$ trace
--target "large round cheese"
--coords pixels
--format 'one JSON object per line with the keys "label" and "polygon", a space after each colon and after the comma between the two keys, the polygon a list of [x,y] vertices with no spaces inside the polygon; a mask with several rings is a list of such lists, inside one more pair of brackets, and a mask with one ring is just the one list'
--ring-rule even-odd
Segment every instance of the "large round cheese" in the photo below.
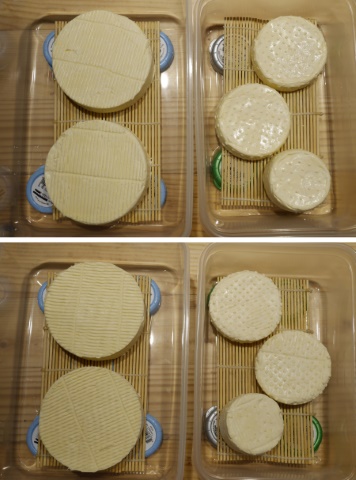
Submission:
{"label": "large round cheese", "polygon": [[281,91],[293,91],[308,85],[317,77],[324,67],[327,56],[327,48],[325,40],[320,30],[310,22],[300,17],[292,16],[282,16],[268,22],[259,32],[253,44],[251,51],[252,63],[259,78],[266,84]]}
{"label": "large round cheese", "polygon": [[260,455],[270,450],[277,445],[281,439],[284,429],[284,424],[281,411],[277,403],[266,395],[253,393],[238,396],[229,402],[222,410],[220,414],[219,426],[221,434],[224,440],[232,449],[251,455]]}
{"label": "large round cheese", "polygon": [[279,402],[292,405],[302,404],[311,401],[323,392],[331,376],[331,359],[326,347],[311,334],[300,331],[285,331],[269,338],[259,350],[255,362],[255,370],[256,378],[260,386],[265,393]]}
{"label": "large round cheese", "polygon": [[59,378],[46,393],[41,406],[39,424],[39,432],[41,440],[50,454],[58,461],[70,469],[82,472],[94,472],[108,468],[120,462],[135,446],[143,427],[143,410],[137,393],[129,382],[120,375],[107,369],[95,367],[85,367],[73,371]]}
{"label": "large round cheese", "polygon": [[65,216],[81,223],[93,225],[107,224],[118,219],[134,208],[146,191],[149,177],[148,157],[146,151],[137,137],[128,129],[115,123],[101,120],[93,120],[78,123],[63,133],[49,151],[45,166],[45,182],[50,199],[58,210]]}
{"label": "large round cheese", "polygon": [[273,332],[280,321],[281,317],[281,295],[279,290],[270,278],[256,272],[246,271],[242,271],[228,275],[219,282],[211,293],[209,301],[209,309],[212,323],[221,334],[233,341],[246,342],[253,342],[261,339],[267,336]]}
{"label": "large round cheese", "polygon": [[48,289],[45,301],[45,312],[46,322],[53,337],[64,349],[80,357],[100,360],[116,357],[126,351],[138,338],[142,331],[144,320],[144,304],[142,292],[133,277],[126,271],[110,263],[91,262],[77,264],[59,273]]}
{"label": "large round cheese", "polygon": [[268,164],[264,171],[263,177],[263,181],[266,192],[271,201],[283,210],[299,213],[312,209],[322,203],[329,193],[331,181],[330,174],[324,162],[317,156],[309,152],[302,150],[289,150],[280,153],[273,158]]}
{"label": "large round cheese", "polygon": [[73,19],[62,29],[55,41],[53,49],[53,70],[58,83],[67,96],[80,105],[92,111],[107,112],[119,110],[127,107],[136,102],[145,92],[152,81],[154,69],[154,62],[149,40],[135,23],[126,17],[109,12],[100,10],[87,12]]}
{"label": "large round cheese", "polygon": [[223,96],[216,110],[215,123],[217,136],[224,147],[234,155],[247,160],[258,160],[269,156],[276,152],[286,142],[290,129],[290,114],[288,106],[282,96],[272,88],[258,84],[246,84],[232,90]]}

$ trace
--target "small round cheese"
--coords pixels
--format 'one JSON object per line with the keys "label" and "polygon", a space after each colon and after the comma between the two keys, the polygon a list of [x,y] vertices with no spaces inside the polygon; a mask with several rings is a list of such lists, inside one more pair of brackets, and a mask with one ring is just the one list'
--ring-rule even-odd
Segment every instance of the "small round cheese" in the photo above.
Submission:
{"label": "small round cheese", "polygon": [[329,171],[323,161],[315,155],[309,152],[302,150],[288,150],[278,154],[269,162],[264,171],[263,178],[264,186],[269,199],[281,209],[296,213],[300,213],[314,208],[324,201],[328,194],[330,189],[331,180]]}
{"label": "small round cheese", "polygon": [[64,132],[50,150],[48,154],[45,166],[45,182],[50,199],[58,210],[65,216],[81,223],[92,225],[101,225],[115,221],[133,209],[146,191],[149,177],[148,156],[139,139],[128,129],[115,123],[101,120],[92,120],[78,123]]}
{"label": "small round cheese", "polygon": [[229,402],[221,411],[219,423],[221,434],[224,440],[230,448],[251,455],[260,455],[270,450],[277,445],[283,435],[284,425],[282,414],[278,405],[275,401],[263,394],[251,393],[238,396]]}
{"label": "small round cheese", "polygon": [[273,332],[280,321],[281,317],[281,295],[279,290],[272,280],[265,276],[256,272],[246,271],[242,271],[228,275],[219,282],[211,293],[209,301],[209,309],[212,323],[221,334],[233,341],[246,342],[253,342],[264,338]]}
{"label": "small round cheese", "polygon": [[152,81],[154,69],[154,63],[152,51],[148,39],[136,24],[126,17],[109,12],[97,10],[88,12],[78,16],[68,23],[61,31],[55,41],[53,49],[53,69],[57,82],[66,95],[81,106],[92,111],[103,112],[108,112],[120,110],[133,104],[143,95]]}
{"label": "small round cheese", "polygon": [[91,367],[84,367],[70,372],[59,378],[48,391],[43,399],[40,412],[39,429],[40,437],[48,452],[58,461],[71,470],[83,472],[94,472],[108,468],[120,462],[134,447],[142,430],[144,416],[139,396],[130,383],[120,375],[105,368]]}
{"label": "small round cheese", "polygon": [[215,119],[216,133],[223,146],[234,155],[247,160],[258,160],[269,156],[276,152],[285,142],[290,130],[290,114],[288,106],[282,96],[272,88],[258,84],[246,84],[232,90],[223,96],[217,108]]}
{"label": "small round cheese", "polygon": [[311,401],[323,392],[331,376],[331,359],[326,347],[312,335],[301,331],[284,331],[269,338],[259,350],[255,362],[255,372],[257,381],[265,393],[279,402],[291,405],[298,405]]}
{"label": "small round cheese", "polygon": [[268,22],[260,31],[255,39],[251,52],[252,63],[259,78],[266,84],[281,91],[293,91],[301,88],[309,84],[317,77],[324,67],[327,56],[327,48],[325,40],[320,30],[310,22],[300,17],[292,16],[282,16]]}
{"label": "small round cheese", "polygon": [[91,262],[77,264],[59,273],[48,289],[45,301],[45,312],[46,322],[53,337],[64,349],[80,357],[99,360],[114,358],[123,353],[136,341],[141,334],[144,322],[144,303],[142,293],[137,283],[129,273],[110,263]]}

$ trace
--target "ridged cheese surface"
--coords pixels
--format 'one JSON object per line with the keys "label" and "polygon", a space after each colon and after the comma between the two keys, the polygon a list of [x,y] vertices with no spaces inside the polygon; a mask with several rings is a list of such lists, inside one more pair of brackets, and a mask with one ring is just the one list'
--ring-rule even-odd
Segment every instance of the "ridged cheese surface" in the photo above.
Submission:
{"label": "ridged cheese surface", "polygon": [[210,296],[209,307],[211,318],[213,324],[221,334],[233,341],[246,342],[253,342],[261,339],[267,336],[274,331],[281,319],[281,295],[279,290],[271,279],[259,273],[250,271],[241,271],[229,275],[222,279],[215,287]]}
{"label": "ridged cheese surface", "polygon": [[135,103],[145,92],[152,81],[154,69],[154,63],[152,51],[148,39],[137,25],[126,17],[105,11],[98,10],[85,13],[76,17],[63,28],[54,42],[53,53],[53,70],[58,83],[67,96],[80,105],[92,111],[107,112],[123,109]]}
{"label": "ridged cheese surface", "polygon": [[331,180],[329,171],[323,161],[315,155],[309,152],[302,150],[289,150],[280,153],[273,158],[268,164],[264,171],[263,180],[265,189],[268,196],[272,202],[282,209],[296,213],[300,213],[314,208],[324,201],[328,194],[330,189]]}
{"label": "ridged cheese surface", "polygon": [[110,263],[92,262],[76,264],[58,274],[48,289],[45,301],[45,312],[46,322],[53,337],[64,349],[80,357],[94,359],[114,358],[128,349],[138,338],[142,331],[144,320],[144,304],[142,292],[133,277],[126,271]]}
{"label": "ridged cheese surface", "polygon": [[265,393],[279,402],[292,405],[302,404],[311,401],[323,392],[331,376],[331,359],[326,347],[311,334],[300,331],[285,331],[269,337],[257,353],[255,364],[255,371],[257,380],[260,386]]}
{"label": "ridged cheese surface", "polygon": [[105,368],[91,367],[84,367],[73,371],[59,378],[48,391],[42,402],[40,413],[39,428],[40,437],[49,453],[58,461],[71,470],[83,472],[94,472],[108,468],[118,463],[130,452],[137,442],[143,426],[143,411],[138,395],[130,383],[120,375]]}
{"label": "ridged cheese surface", "polygon": [[277,445],[281,439],[284,428],[284,424],[281,411],[277,403],[273,400],[265,395],[261,394],[252,393],[238,396],[229,402],[221,411],[219,424],[221,434],[225,442],[234,450],[251,455],[258,455],[267,452]]}
{"label": "ridged cheese surface", "polygon": [[269,156],[276,152],[285,142],[290,130],[290,114],[288,106],[282,96],[275,90],[264,85],[256,84],[246,84],[232,90],[223,96],[217,107],[215,118],[216,133],[223,146],[234,155],[247,160],[258,160]]}
{"label": "ridged cheese surface", "polygon": [[81,223],[93,225],[100,225],[109,223],[118,219],[135,207],[147,189],[149,174],[148,159],[146,151],[137,137],[128,129],[115,123],[101,120],[92,120],[78,123],[64,132],[50,150],[48,154],[45,166],[45,180],[48,193],[55,207],[65,216]]}
{"label": "ridged cheese surface", "polygon": [[309,21],[303,18],[294,16],[283,16],[272,20],[263,27],[255,39],[251,52],[252,62],[257,74],[264,83],[281,91],[294,91],[311,83],[321,72],[326,62],[327,56],[327,48],[325,40],[321,31]]}

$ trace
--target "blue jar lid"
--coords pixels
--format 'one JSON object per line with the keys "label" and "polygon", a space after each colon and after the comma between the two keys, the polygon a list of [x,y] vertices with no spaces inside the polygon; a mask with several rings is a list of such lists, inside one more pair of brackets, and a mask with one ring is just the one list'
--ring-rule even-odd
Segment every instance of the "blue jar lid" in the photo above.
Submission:
{"label": "blue jar lid", "polygon": [[37,455],[38,444],[39,420],[39,416],[36,416],[35,418],[28,429],[27,433],[26,438],[27,445],[30,451],[33,455]]}
{"label": "blue jar lid", "polygon": [[224,35],[221,35],[221,36],[211,42],[209,49],[210,53],[210,58],[212,66],[217,73],[222,74],[223,74],[224,66]]}
{"label": "blue jar lid", "polygon": [[43,45],[43,52],[44,56],[48,63],[51,68],[52,68],[52,58],[53,46],[55,38],[55,33],[53,30],[46,38]]}
{"label": "blue jar lid", "polygon": [[146,417],[146,439],[145,437],[146,447],[145,456],[146,458],[150,456],[158,450],[162,443],[163,439],[163,433],[162,428],[160,424],[156,418],[149,414],[147,414]]}
{"label": "blue jar lid", "polygon": [[150,315],[154,315],[159,309],[161,304],[161,293],[159,288],[156,282],[152,279],[151,279],[150,300]]}
{"label": "blue jar lid", "polygon": [[47,290],[47,282],[45,281],[40,288],[38,292],[37,298],[39,307],[44,314],[44,301],[46,296]]}
{"label": "blue jar lid", "polygon": [[163,180],[161,178],[160,183],[160,205],[162,209],[165,204],[167,196],[167,191],[166,186]]}
{"label": "blue jar lid", "polygon": [[204,432],[206,437],[213,447],[217,448],[217,406],[213,406],[205,413],[204,424]]}
{"label": "blue jar lid", "polygon": [[174,57],[174,50],[173,45],[170,39],[165,33],[161,32],[160,33],[160,71],[161,73],[167,70],[171,65],[173,61]]}
{"label": "blue jar lid", "polygon": [[44,168],[46,167],[42,166],[33,173],[27,183],[26,190],[27,199],[33,208],[42,213],[52,213],[53,208],[53,204],[49,198],[45,183]]}

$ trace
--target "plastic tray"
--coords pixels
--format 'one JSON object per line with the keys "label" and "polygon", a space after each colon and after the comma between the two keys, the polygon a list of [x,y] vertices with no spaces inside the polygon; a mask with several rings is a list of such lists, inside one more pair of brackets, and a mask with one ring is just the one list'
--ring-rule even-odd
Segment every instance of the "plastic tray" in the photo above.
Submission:
{"label": "plastic tray", "polygon": [[[193,10],[195,83],[195,122],[200,218],[205,230],[212,235],[221,236],[268,235],[324,235],[333,236],[356,235],[356,195],[354,187],[356,179],[356,143],[354,134],[356,98],[354,86],[356,79],[355,48],[355,3],[347,0],[308,2],[301,0],[292,0],[287,3],[281,0],[270,0],[266,2],[259,0],[197,0]],[[333,191],[329,207],[326,212],[295,215],[281,212],[271,208],[221,208],[221,193],[214,185],[210,172],[212,159],[219,144],[215,133],[214,116],[217,104],[223,93],[223,76],[215,71],[211,63],[209,49],[211,42],[223,34],[224,17],[249,18],[263,20],[269,20],[281,15],[297,15],[315,20],[323,32],[328,48],[328,57],[325,71],[318,81],[318,111],[323,112],[319,121],[319,151],[330,167],[332,178]]]}
{"label": "plastic tray", "polygon": [[1,87],[0,100],[2,105],[0,116],[0,236],[186,236],[190,234],[192,210],[193,161],[191,84],[189,80],[190,32],[186,27],[190,10],[186,6],[186,0],[174,0],[168,3],[160,1],[144,4],[138,1],[123,1],[118,4],[109,0],[100,3],[100,9],[113,11],[138,21],[159,21],[161,31],[169,37],[174,47],[174,61],[161,75],[161,175],[167,191],[167,199],[162,211],[161,221],[126,224],[117,223],[109,227],[89,228],[68,220],[61,222],[52,220],[51,214],[39,212],[32,207],[26,198],[26,184],[31,175],[45,164],[47,154],[54,141],[54,86],[53,73],[43,54],[43,45],[47,37],[54,29],[55,20],[68,20],[83,12],[99,8],[97,2],[83,0],[78,3],[49,1],[37,3],[35,2],[6,0],[0,4],[0,81]]}
{"label": "plastic tray", "polygon": [[[163,432],[163,442],[159,449],[145,460],[145,468],[140,477],[148,479],[183,479],[185,451],[187,368],[189,320],[189,264],[185,246],[177,244],[144,245],[126,244],[61,244],[30,244],[21,246],[6,244],[0,247],[0,306],[2,318],[7,319],[9,327],[2,328],[4,338],[0,355],[0,362],[3,368],[1,375],[1,394],[0,425],[4,427],[0,442],[0,465],[3,477],[11,479],[34,478],[77,478],[77,474],[65,469],[40,469],[36,464],[36,459],[27,447],[26,438],[29,427],[40,410],[44,315],[39,306],[37,297],[40,287],[47,279],[47,272],[58,272],[77,262],[90,260],[112,262],[131,273],[150,276],[161,291],[161,302],[159,310],[151,317],[151,324],[147,400],[149,414],[160,422]],[[110,478],[109,473],[97,473],[94,478]],[[136,478],[135,474],[121,474],[120,478]]]}
{"label": "plastic tray", "polygon": [[[205,479],[272,479],[345,480],[351,478],[356,467],[354,437],[356,433],[355,372],[355,315],[356,311],[355,290],[356,256],[352,249],[344,245],[306,244],[273,245],[261,244],[252,245],[242,244],[217,244],[208,247],[202,254],[199,267],[195,370],[195,395],[193,461],[200,476]],[[217,450],[212,446],[204,432],[204,419],[207,411],[218,403],[217,380],[216,335],[210,321],[207,305],[207,297],[218,277],[245,269],[257,271],[272,277],[309,280],[309,294],[307,315],[308,327],[328,349],[332,362],[332,377],[324,393],[311,403],[312,413],[322,425],[323,439],[310,464],[298,465],[291,462],[277,463],[279,459],[262,460],[253,458],[223,462],[218,457]]]}

